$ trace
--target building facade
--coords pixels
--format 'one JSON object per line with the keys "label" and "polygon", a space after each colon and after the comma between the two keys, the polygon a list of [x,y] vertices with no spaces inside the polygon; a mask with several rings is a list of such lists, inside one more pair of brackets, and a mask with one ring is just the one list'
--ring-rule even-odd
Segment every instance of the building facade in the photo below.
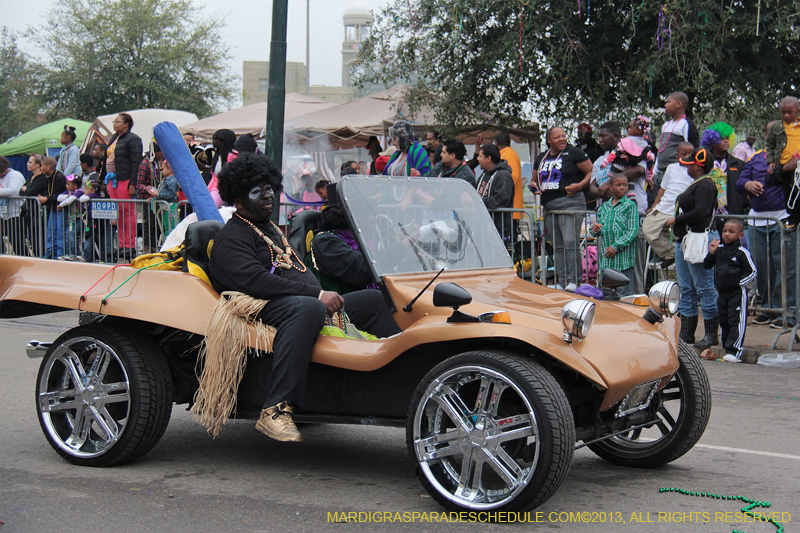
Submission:
{"label": "building facade", "polygon": [[[348,6],[343,17],[344,31],[342,49],[342,83],[340,87],[328,86],[311,86],[309,90],[310,96],[337,103],[345,103],[353,98],[351,71],[360,50],[362,41],[369,37],[374,20],[367,5],[362,2],[355,2]],[[243,61],[243,106],[267,101],[269,82],[269,61]],[[306,65],[300,62],[286,62],[286,92],[305,93],[306,75]]]}

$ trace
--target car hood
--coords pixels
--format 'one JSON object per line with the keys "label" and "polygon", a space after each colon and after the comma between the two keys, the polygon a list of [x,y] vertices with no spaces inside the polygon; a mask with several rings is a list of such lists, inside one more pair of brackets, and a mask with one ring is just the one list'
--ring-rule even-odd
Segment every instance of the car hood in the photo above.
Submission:
{"label": "car hood", "polygon": [[[492,270],[444,272],[419,300],[411,314],[448,316],[453,312],[448,308],[435,308],[432,304],[433,287],[440,282],[455,282],[472,295],[473,302],[459,309],[465,313],[476,315],[487,311],[504,310],[509,312],[512,326],[509,330],[509,337],[523,337],[521,328],[534,330],[550,339],[546,352],[577,370],[574,364],[569,364],[570,359],[580,357],[595,369],[609,389],[629,390],[634,386],[647,380],[667,378],[677,370],[677,320],[670,318],[654,325],[642,319],[646,308],[632,305],[591,300],[596,304],[595,318],[586,339],[569,343],[562,340],[561,310],[566,303],[576,299],[585,300],[590,299],[575,294],[543,287],[520,279],[513,269],[492,269]],[[387,278],[387,284],[399,309],[428,283],[434,274],[415,274]],[[416,319],[400,311],[395,314],[399,321]],[[472,333],[479,334],[479,325],[472,324]]]}

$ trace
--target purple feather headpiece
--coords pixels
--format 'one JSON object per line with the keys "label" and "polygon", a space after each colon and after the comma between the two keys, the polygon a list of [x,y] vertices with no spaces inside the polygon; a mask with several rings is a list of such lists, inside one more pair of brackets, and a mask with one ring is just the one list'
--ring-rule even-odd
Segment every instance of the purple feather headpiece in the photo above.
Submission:
{"label": "purple feather headpiece", "polygon": [[701,146],[711,149],[714,145],[719,143],[723,139],[719,132],[711,129],[706,129],[702,135],[701,142]]}

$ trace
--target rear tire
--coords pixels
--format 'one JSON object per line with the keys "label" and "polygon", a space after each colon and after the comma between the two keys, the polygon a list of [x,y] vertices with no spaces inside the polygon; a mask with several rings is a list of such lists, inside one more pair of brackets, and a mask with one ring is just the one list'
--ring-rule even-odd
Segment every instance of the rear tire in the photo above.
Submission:
{"label": "rear tire", "polygon": [[163,436],[170,418],[172,406],[172,382],[165,357],[159,346],[144,333],[131,328],[93,325],[77,327],[61,335],[52,345],[42,361],[37,378],[36,402],[39,421],[46,438],[59,455],[71,463],[82,466],[111,466],[133,461],[149,452]]}
{"label": "rear tire", "polygon": [[451,357],[432,369],[421,382],[413,396],[407,421],[407,444],[410,455],[417,465],[417,474],[423,486],[436,501],[449,510],[519,511],[540,505],[553,495],[568,474],[575,444],[575,430],[572,412],[565,394],[553,376],[529,357],[488,351],[475,351]]}
{"label": "rear tire", "polygon": [[589,445],[590,449],[599,456],[617,465],[641,468],[650,468],[662,466],[677,459],[689,451],[701,438],[709,420],[712,402],[709,381],[699,358],[691,347],[683,341],[679,341],[678,347],[680,367],[668,384],[654,396],[652,401],[660,420],[656,426],[643,430],[638,430]]}

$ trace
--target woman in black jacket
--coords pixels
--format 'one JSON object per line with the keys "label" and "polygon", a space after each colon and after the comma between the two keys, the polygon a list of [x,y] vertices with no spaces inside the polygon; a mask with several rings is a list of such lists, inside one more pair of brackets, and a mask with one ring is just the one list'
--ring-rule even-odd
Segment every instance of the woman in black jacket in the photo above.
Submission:
{"label": "woman in black jacket", "polygon": [[28,197],[23,205],[21,214],[24,224],[25,239],[38,258],[44,255],[45,240],[44,235],[44,225],[45,213],[43,207],[36,199],[38,196],[46,194],[47,184],[46,176],[42,172],[42,160],[46,156],[32,153],[27,164],[27,170],[32,173],[20,191],[20,196]]}
{"label": "woman in black jacket", "polygon": [[[120,113],[112,122],[115,134],[111,139],[106,151],[105,168],[105,181],[110,198],[114,200],[129,200],[134,197],[138,168],[143,159],[143,147],[141,138],[130,131],[133,126],[133,119],[128,113]],[[135,204],[129,202],[119,202],[117,226],[121,258],[131,260],[135,254],[135,245],[137,233]]]}
{"label": "woman in black jacket", "polygon": [[714,271],[705,269],[702,263],[688,263],[684,258],[681,244],[689,232],[700,233],[708,232],[708,242],[718,237],[718,233],[712,226],[714,211],[717,206],[717,187],[710,174],[714,167],[714,157],[705,147],[694,150],[689,159],[681,159],[680,163],[687,167],[687,172],[694,181],[678,197],[676,203],[676,215],[667,221],[667,225],[673,226],[676,247],[675,258],[676,273],[681,295],[679,310],[681,321],[680,338],[690,344],[694,343],[694,337],[698,319],[698,297],[703,311],[705,337],[693,346],[703,349],[718,344],[717,335],[718,321],[717,294],[714,284]]}

